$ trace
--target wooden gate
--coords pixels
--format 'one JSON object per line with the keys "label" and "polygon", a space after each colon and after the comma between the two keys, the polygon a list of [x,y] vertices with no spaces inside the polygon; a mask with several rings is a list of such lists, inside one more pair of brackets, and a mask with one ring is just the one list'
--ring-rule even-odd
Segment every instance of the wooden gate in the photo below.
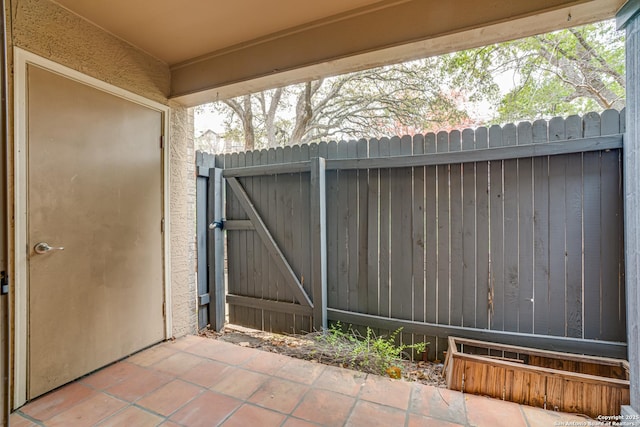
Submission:
{"label": "wooden gate", "polygon": [[[253,157],[251,152],[226,157],[228,169],[216,168],[214,159],[205,156],[199,157],[199,194],[207,194],[208,206],[200,206],[198,229],[208,228],[210,239],[206,239],[206,233],[199,238],[199,274],[209,279],[200,281],[199,299],[200,303],[199,324],[204,327],[208,318],[213,328],[219,330],[224,324],[224,303],[229,304],[229,322],[272,331],[302,332],[326,327],[326,280],[325,200],[324,159],[310,160],[306,151],[306,162],[300,162],[301,147],[287,147],[278,165],[269,165],[275,158],[268,158],[276,152],[264,152],[265,158]],[[223,272],[227,275],[226,290]],[[226,232],[226,247],[222,241]],[[217,289],[213,293],[207,289]]]}
{"label": "wooden gate", "polygon": [[[625,358],[626,349],[621,162],[624,115],[609,109],[605,113],[507,125],[398,138],[332,142],[216,156],[199,155],[200,179],[217,172],[219,189],[226,187],[225,212],[210,216],[205,224],[224,223],[228,264],[227,295],[230,322],[261,329],[291,333],[317,329],[330,320],[387,331],[403,327],[403,340],[429,340],[431,357],[445,349],[447,335],[496,341],[508,344]],[[211,293],[202,288],[203,300]],[[216,271],[223,269],[219,256]]]}

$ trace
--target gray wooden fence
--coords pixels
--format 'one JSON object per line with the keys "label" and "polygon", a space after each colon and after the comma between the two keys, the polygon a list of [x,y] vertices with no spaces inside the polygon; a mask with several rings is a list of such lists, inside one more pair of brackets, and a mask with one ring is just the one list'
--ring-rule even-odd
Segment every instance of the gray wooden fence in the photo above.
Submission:
{"label": "gray wooden fence", "polygon": [[[552,349],[621,357],[626,356],[621,155],[624,115],[609,109],[603,113],[508,125],[397,138],[323,143],[217,156],[198,154],[198,201],[199,277],[201,284],[201,324],[209,321],[206,303],[214,294],[207,266],[207,224],[222,220],[207,212],[206,193],[212,194],[210,176],[218,167],[226,185],[225,221],[228,270],[227,295],[230,322],[266,330],[291,333],[313,330],[322,312],[333,321],[372,327],[381,332],[404,327],[403,340],[429,340],[432,359],[446,348],[446,336],[455,335]],[[318,191],[319,179],[327,188]],[[326,250],[320,250],[324,238]]]}

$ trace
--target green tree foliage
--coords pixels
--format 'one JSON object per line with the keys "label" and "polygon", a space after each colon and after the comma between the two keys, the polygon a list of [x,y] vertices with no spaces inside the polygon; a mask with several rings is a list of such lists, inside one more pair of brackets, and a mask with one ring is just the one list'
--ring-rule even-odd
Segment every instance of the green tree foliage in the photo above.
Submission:
{"label": "green tree foliage", "polygon": [[[514,122],[545,117],[579,114],[611,108],[621,110],[624,106],[624,34],[616,31],[612,20],[569,29],[452,54],[446,57],[443,72],[452,77],[454,83],[474,99],[483,99],[496,106],[497,113],[493,122]],[[515,86],[507,94],[500,94],[496,82],[496,76],[512,76]]]}

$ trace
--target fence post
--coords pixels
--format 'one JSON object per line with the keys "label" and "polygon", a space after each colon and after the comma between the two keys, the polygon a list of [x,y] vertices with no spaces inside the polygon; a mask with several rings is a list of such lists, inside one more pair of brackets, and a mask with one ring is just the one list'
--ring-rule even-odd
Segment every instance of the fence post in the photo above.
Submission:
{"label": "fence post", "polygon": [[628,0],[618,12],[616,17],[618,30],[626,29],[626,128],[623,153],[623,171],[625,222],[624,231],[626,282],[628,354],[630,366],[630,407],[622,406],[622,415],[637,417],[640,412],[640,358],[638,351],[640,344],[640,316],[637,311],[640,300],[640,277],[638,273],[640,265],[640,240],[637,235],[640,224],[639,205],[640,207],[639,182],[640,126],[637,121],[640,116],[640,91],[638,87],[640,80],[640,54],[638,50],[640,46],[640,1]]}
{"label": "fence post", "polygon": [[209,173],[208,204],[207,208],[209,229],[207,245],[207,258],[209,269],[209,310],[210,328],[216,331],[220,331],[224,325],[225,319],[225,298],[224,275],[224,248],[222,222],[223,216],[223,186],[222,169],[218,168],[210,168]]}
{"label": "fence post", "polygon": [[209,168],[215,165],[215,159],[213,155],[198,151],[196,154],[196,224],[197,246],[197,282],[198,308],[198,329],[204,328],[210,323],[209,310],[209,279],[207,247],[208,235],[208,202]]}
{"label": "fence post", "polygon": [[310,188],[311,205],[311,251],[313,308],[313,326],[316,332],[327,328],[327,265],[326,242],[326,166],[324,158],[318,157],[311,160]]}

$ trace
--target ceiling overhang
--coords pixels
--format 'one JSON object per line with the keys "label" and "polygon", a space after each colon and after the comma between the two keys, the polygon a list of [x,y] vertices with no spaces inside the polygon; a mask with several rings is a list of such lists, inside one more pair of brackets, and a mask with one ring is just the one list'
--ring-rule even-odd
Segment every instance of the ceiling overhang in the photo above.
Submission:
{"label": "ceiling overhang", "polygon": [[613,17],[626,0],[324,0],[320,2],[301,2],[297,0],[237,0],[233,2],[217,2],[209,0],[191,0],[189,6],[173,0],[112,0],[108,2],[88,2],[84,0],[56,0],[63,6],[137,47],[166,62],[171,68],[171,98],[185,105],[189,106],[316,78],[465,49],[583,24]]}
{"label": "ceiling overhang", "polygon": [[416,0],[405,2],[363,14],[307,27],[237,46],[172,67],[172,97],[189,106],[306,80],[475,47],[596,21],[613,17],[623,1],[568,1],[564,0],[538,1],[495,0],[491,1],[465,0],[450,1],[432,0]]}

